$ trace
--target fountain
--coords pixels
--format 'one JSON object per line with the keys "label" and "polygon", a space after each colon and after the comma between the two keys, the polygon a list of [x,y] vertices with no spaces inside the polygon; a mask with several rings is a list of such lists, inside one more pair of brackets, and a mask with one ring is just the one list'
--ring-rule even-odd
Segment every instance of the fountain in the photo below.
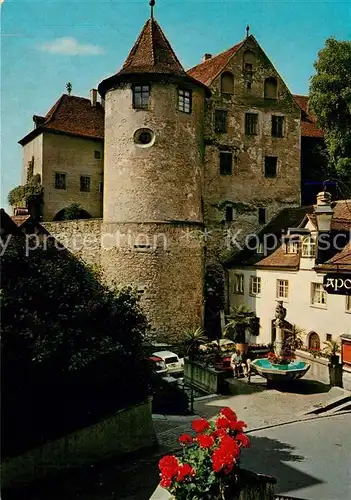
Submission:
{"label": "fountain", "polygon": [[310,364],[300,361],[293,360],[293,356],[292,353],[287,353],[284,348],[284,322],[287,312],[283,305],[283,301],[278,301],[275,314],[276,336],[276,341],[274,347],[274,353],[266,359],[257,359],[251,362],[252,368],[261,376],[269,382],[279,383],[298,379],[304,376],[310,368]]}

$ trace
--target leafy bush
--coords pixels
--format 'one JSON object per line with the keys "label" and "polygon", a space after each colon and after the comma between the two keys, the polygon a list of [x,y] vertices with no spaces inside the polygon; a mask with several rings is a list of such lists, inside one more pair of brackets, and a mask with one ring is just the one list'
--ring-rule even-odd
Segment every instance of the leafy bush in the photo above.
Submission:
{"label": "leafy bush", "polygon": [[20,448],[34,446],[40,439],[45,440],[91,422],[106,414],[144,399],[148,392],[148,382],[141,359],[141,344],[148,326],[144,315],[139,306],[138,299],[131,289],[110,289],[101,283],[99,274],[65,250],[58,250],[52,241],[45,250],[43,245],[25,255],[24,240],[13,237],[2,259],[1,307],[2,317],[1,327],[2,345],[3,408],[4,454],[15,452]]}

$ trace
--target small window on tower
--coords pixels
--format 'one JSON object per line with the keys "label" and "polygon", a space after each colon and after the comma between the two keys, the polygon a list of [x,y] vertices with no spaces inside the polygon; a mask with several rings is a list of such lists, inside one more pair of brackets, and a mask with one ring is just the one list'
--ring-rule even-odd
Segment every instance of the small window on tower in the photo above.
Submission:
{"label": "small window on tower", "polygon": [[97,159],[101,159],[101,151],[95,150],[94,153],[94,158]]}
{"label": "small window on tower", "polygon": [[233,156],[231,152],[224,151],[220,151],[220,174],[223,175],[231,175],[232,173],[232,164]]}
{"label": "small window on tower", "polygon": [[147,110],[149,106],[150,86],[148,85],[136,85],[134,86],[133,87],[133,108],[136,109],[142,109]]}
{"label": "small window on tower", "polygon": [[228,112],[225,110],[215,110],[215,132],[222,133],[226,133],[227,131]]}
{"label": "small window on tower", "polygon": [[179,111],[190,114],[192,110],[192,94],[191,90],[187,90],[179,89],[178,94],[178,107]]}

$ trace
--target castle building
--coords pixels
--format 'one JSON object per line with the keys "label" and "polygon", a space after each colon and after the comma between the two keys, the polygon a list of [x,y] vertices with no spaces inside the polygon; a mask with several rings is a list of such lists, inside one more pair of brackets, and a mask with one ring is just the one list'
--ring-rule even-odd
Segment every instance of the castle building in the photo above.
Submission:
{"label": "castle building", "polygon": [[[206,55],[202,63],[186,73],[159,25],[152,15],[145,24],[122,69],[99,84],[100,102],[94,89],[89,100],[64,94],[45,117],[34,117],[35,129],[20,141],[24,149],[24,175],[28,167],[40,174],[44,192],[43,218],[46,229],[58,239],[64,237],[66,246],[90,263],[100,264],[107,279],[124,285],[135,284],[142,295],[142,303],[154,329],[162,334],[176,335],[185,329],[202,325],[204,320],[205,267],[212,262],[221,263],[228,249],[225,244],[231,232],[240,231],[241,237],[262,227],[283,208],[299,206],[301,202],[301,144],[302,120],[308,119],[307,111],[301,117],[301,107],[253,36],[248,34],[243,41],[217,56]],[[92,220],[59,222],[63,210],[72,203],[78,203]],[[77,249],[72,243],[79,235],[92,237]]]}

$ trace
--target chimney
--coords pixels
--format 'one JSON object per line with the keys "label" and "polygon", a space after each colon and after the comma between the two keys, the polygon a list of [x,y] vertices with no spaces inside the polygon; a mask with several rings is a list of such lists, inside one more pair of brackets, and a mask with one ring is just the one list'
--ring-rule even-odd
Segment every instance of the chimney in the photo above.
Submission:
{"label": "chimney", "polygon": [[202,62],[204,62],[212,58],[212,54],[208,53],[205,53],[202,59]]}
{"label": "chimney", "polygon": [[97,89],[91,89],[90,92],[90,97],[91,105],[92,107],[96,107],[97,103]]}

